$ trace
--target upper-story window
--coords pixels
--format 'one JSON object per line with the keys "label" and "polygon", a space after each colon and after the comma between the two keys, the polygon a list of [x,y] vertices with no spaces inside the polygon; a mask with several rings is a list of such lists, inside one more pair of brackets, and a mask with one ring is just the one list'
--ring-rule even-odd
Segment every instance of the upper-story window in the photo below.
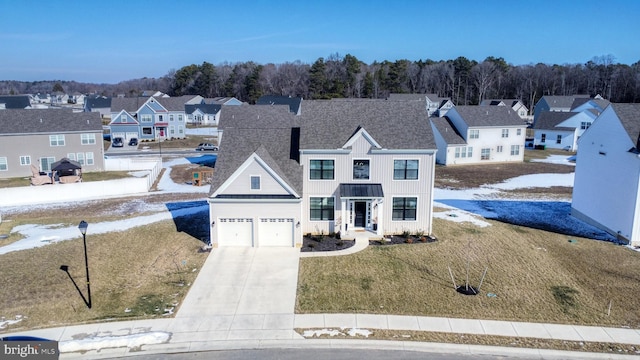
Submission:
{"label": "upper-story window", "polygon": [[178,114],[178,121],[181,122],[183,121],[183,116],[182,114]]}
{"label": "upper-story window", "polygon": [[121,123],[127,123],[127,118],[126,114],[122,114],[120,118]]}
{"label": "upper-story window", "polygon": [[353,160],[353,179],[366,180],[370,179],[370,161],[368,160]]}
{"label": "upper-story window", "polygon": [[590,127],[591,123],[589,122],[581,122],[581,129],[584,130],[588,129]]}
{"label": "upper-story window", "polygon": [[520,136],[522,132],[522,129],[517,129],[517,136]]}
{"label": "upper-story window", "polygon": [[418,160],[394,160],[394,169],[393,180],[418,180]]}
{"label": "upper-story window", "polygon": [[96,143],[96,141],[95,134],[81,134],[81,144],[84,145],[91,145]]}
{"label": "upper-story window", "polygon": [[479,137],[479,129],[472,129],[470,130],[469,131],[469,138],[472,139],[478,139]]}
{"label": "upper-story window", "polygon": [[50,140],[50,146],[65,146],[65,139],[64,135],[51,135],[49,136]]}
{"label": "upper-story window", "polygon": [[310,179],[334,180],[334,175],[335,167],[334,160],[310,160]]}
{"label": "upper-story window", "polygon": [[174,121],[174,116],[175,115],[171,114],[169,116],[169,121]]}
{"label": "upper-story window", "polygon": [[158,115],[158,121],[161,122],[163,121],[163,115]]}
{"label": "upper-story window", "polygon": [[152,122],[152,115],[150,114],[145,114],[141,115],[141,122]]}
{"label": "upper-story window", "polygon": [[260,190],[261,188],[260,176],[251,176],[250,179],[251,185],[251,190]]}
{"label": "upper-story window", "polygon": [[509,136],[509,129],[502,129],[502,138],[508,138]]}

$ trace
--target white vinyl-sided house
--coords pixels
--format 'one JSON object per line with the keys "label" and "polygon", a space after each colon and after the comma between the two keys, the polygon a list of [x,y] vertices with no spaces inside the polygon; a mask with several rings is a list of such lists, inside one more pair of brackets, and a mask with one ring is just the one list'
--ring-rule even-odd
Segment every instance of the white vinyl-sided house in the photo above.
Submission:
{"label": "white vinyl-sided house", "polygon": [[456,106],[449,110],[446,117],[434,118],[430,120],[438,150],[437,157],[437,163],[445,165],[455,165],[506,162],[522,162],[524,158],[524,150],[526,125],[514,110],[506,106]]}
{"label": "white vinyl-sided house", "polygon": [[577,154],[575,176],[572,200],[572,215],[612,234],[622,241],[636,246],[640,245],[640,104],[610,104],[599,116],[579,140],[579,150]]}
{"label": "white vinyl-sided house", "polygon": [[369,231],[379,236],[405,232],[431,234],[434,174],[436,149],[423,103],[378,100],[305,101],[299,116],[287,111],[271,111],[280,118],[259,115],[254,111],[269,111],[270,106],[246,106],[248,119],[242,119],[242,109],[233,109],[233,124],[224,125],[225,139],[221,146],[209,198],[212,246],[301,246],[303,235],[340,232],[343,236],[352,231]]}

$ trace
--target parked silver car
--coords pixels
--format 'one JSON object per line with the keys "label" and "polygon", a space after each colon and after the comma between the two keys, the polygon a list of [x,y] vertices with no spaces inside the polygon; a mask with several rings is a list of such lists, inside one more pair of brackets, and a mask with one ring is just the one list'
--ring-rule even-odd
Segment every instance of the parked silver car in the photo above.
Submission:
{"label": "parked silver car", "polygon": [[196,148],[195,150],[200,151],[218,151],[218,147],[210,143],[200,143]]}

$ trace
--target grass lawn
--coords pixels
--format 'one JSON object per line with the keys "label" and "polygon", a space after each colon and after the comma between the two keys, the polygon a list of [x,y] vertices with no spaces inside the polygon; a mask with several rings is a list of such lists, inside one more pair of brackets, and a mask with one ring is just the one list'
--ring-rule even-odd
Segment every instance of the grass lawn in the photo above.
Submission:
{"label": "grass lawn", "polygon": [[[611,243],[579,238],[570,243],[568,236],[487,220],[493,225],[483,228],[470,224],[461,224],[434,218],[434,233],[439,241],[432,243],[372,246],[357,254],[339,257],[302,258],[300,265],[296,311],[300,313],[365,313],[418,315],[539,322],[640,327],[640,253]],[[485,269],[487,273],[478,296],[469,296],[456,293],[448,268],[452,270],[457,285],[466,284],[467,265],[469,270],[469,284],[477,287]],[[497,295],[489,298],[488,293]]]}

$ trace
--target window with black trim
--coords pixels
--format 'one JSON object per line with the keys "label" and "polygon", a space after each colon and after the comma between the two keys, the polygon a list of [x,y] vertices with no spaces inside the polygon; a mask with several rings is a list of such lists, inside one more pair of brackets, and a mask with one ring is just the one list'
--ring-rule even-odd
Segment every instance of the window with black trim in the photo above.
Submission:
{"label": "window with black trim", "polygon": [[417,201],[417,197],[393,197],[393,203],[392,220],[396,221],[409,220],[416,220]]}
{"label": "window with black trim", "polygon": [[334,197],[310,197],[310,220],[314,220],[318,221],[323,220],[334,220]]}
{"label": "window with black trim", "polygon": [[310,160],[310,179],[319,180],[317,179],[326,180],[334,180],[334,171],[335,169],[334,160]]}
{"label": "window with black trim", "polygon": [[418,180],[418,160],[394,160],[394,180]]}
{"label": "window with black trim", "polygon": [[368,160],[353,160],[353,179],[366,180],[368,180],[370,175],[370,161]]}

